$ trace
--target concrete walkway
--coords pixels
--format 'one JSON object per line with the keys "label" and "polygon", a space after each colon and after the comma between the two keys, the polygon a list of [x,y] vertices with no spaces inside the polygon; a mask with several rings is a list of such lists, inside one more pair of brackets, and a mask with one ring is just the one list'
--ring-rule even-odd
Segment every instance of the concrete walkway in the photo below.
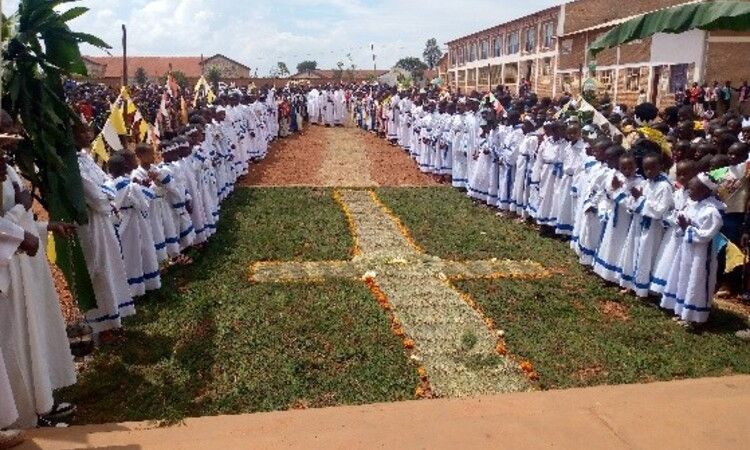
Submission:
{"label": "concrete walkway", "polygon": [[459,400],[432,400],[350,407],[191,419],[177,426],[161,428],[148,424],[133,423],[34,431],[31,438],[21,449],[117,448],[122,449],[178,448],[184,449],[287,448],[475,448],[531,448],[612,449],[616,448],[743,449],[750,448],[750,375],[724,378],[692,380],[664,383],[512,394]]}

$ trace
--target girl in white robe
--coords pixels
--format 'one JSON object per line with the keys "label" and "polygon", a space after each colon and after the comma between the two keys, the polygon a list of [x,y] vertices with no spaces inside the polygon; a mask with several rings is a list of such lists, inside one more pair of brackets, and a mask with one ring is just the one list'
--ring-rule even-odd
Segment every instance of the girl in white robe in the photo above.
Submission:
{"label": "girl in white robe", "polygon": [[575,204],[575,219],[573,232],[570,243],[571,248],[578,257],[582,258],[584,253],[589,253],[585,259],[587,261],[595,256],[595,250],[591,255],[587,246],[581,244],[581,237],[584,233],[588,236],[587,226],[596,226],[594,222],[598,223],[597,217],[591,215],[588,210],[592,206],[597,207],[598,205],[590,200],[597,179],[606,168],[606,151],[611,142],[603,140],[592,143],[589,150],[591,154],[584,159],[583,169],[574,180],[571,191]]}
{"label": "girl in white robe", "polygon": [[97,308],[85,312],[86,321],[95,333],[122,328],[121,319],[135,314],[135,305],[132,299],[118,240],[115,231],[113,217],[113,206],[108,196],[102,188],[110,178],[98,167],[85,148],[78,154],[78,159],[88,213],[88,224],[78,226],[78,235],[96,299]]}
{"label": "girl in white robe", "polygon": [[594,262],[594,272],[608,282],[619,283],[622,272],[622,268],[619,265],[622,252],[622,243],[626,240],[632,220],[632,215],[628,209],[627,200],[630,196],[630,191],[634,188],[639,188],[643,181],[642,177],[635,174],[636,166],[634,158],[629,155],[619,158],[619,170],[612,172],[605,182],[606,193],[598,209],[601,220],[604,224],[604,232]]}
{"label": "girl in white robe", "polygon": [[656,294],[663,294],[670,272],[683,237],[678,231],[678,216],[683,215],[689,199],[688,192],[686,187],[688,183],[697,173],[697,167],[694,161],[686,160],[677,164],[676,171],[676,180],[680,187],[675,189],[673,196],[673,208],[665,217],[664,221],[665,230],[661,247],[656,258],[656,262],[651,281],[650,291]]}
{"label": "girl in white robe", "polygon": [[674,310],[675,315],[687,324],[701,324],[707,321],[710,313],[716,284],[717,270],[717,254],[713,245],[714,238],[718,235],[723,225],[721,211],[725,208],[724,204],[712,196],[712,191],[718,187],[706,174],[702,174],[690,181],[688,188],[690,199],[683,213],[678,216],[679,228],[675,233],[681,237],[680,245],[674,259],[664,292],[661,304],[662,308]]}
{"label": "girl in white robe", "polygon": [[75,370],[57,294],[45,252],[48,226],[35,221],[32,212],[23,205],[15,203],[14,185],[22,186],[21,180],[11,167],[7,167],[7,173],[2,186],[2,207],[3,217],[39,239],[39,250],[33,258],[25,254],[15,254],[0,277],[0,291],[5,295],[0,298],[0,340],[2,344],[3,358],[19,418],[12,426],[18,428],[31,428],[37,426],[38,415],[49,413],[54,407],[53,391],[74,384],[76,380]]}
{"label": "girl in white robe", "polygon": [[673,186],[665,174],[660,173],[660,156],[650,155],[644,158],[643,166],[646,179],[642,185],[642,189],[633,190],[634,201],[632,208],[633,220],[623,250],[620,261],[620,266],[623,270],[620,283],[623,288],[634,291],[637,297],[645,298],[649,295],[651,279],[657,253],[660,247],[664,231],[662,221],[666,215],[673,207]]}
{"label": "girl in white robe", "polygon": [[501,167],[503,167],[502,173],[504,179],[505,171],[503,165],[503,153],[505,150],[505,142],[506,136],[510,129],[505,125],[502,124],[494,129],[493,138],[491,142],[491,156],[490,163],[487,170],[488,172],[489,182],[487,191],[486,203],[490,206],[497,206],[499,195],[500,179]]}

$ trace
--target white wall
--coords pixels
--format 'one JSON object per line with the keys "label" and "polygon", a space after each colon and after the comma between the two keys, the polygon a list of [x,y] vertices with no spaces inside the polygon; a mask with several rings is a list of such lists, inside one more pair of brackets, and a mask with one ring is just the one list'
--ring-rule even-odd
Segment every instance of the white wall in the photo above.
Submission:
{"label": "white wall", "polygon": [[651,64],[674,64],[695,63],[698,68],[702,66],[704,58],[704,52],[705,32],[701,30],[692,30],[679,34],[658,33],[652,37],[651,56]]}

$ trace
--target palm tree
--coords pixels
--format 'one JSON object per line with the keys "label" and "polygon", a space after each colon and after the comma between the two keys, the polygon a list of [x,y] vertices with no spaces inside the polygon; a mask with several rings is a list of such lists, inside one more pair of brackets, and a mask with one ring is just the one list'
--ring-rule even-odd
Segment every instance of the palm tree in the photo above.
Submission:
{"label": "palm tree", "polygon": [[[75,74],[85,76],[87,72],[79,50],[79,43],[87,43],[100,48],[110,48],[100,38],[84,33],[74,32],[68,27],[67,22],[86,13],[89,8],[75,7],[59,13],[55,8],[71,0],[21,0],[17,12],[3,21],[2,36],[2,61],[6,96],[2,98],[2,107],[22,124],[26,137],[19,145],[13,157],[22,175],[31,182],[35,195],[48,212],[51,220],[83,224],[87,222],[87,212],[77,158],[77,149],[72,137],[73,124],[80,120],[74,110],[65,102],[62,80]],[[83,310],[96,305],[82,252],[77,241],[56,240],[58,263]]]}

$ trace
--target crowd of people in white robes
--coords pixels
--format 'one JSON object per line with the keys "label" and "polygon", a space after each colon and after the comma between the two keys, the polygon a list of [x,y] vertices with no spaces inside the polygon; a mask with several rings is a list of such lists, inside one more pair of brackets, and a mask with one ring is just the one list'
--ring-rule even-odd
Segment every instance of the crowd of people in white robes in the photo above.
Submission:
{"label": "crowd of people in white robes", "polygon": [[[743,172],[747,163],[750,126],[743,132],[736,123],[729,123],[729,131],[706,124],[706,132],[687,143],[688,148],[716,141],[719,135],[730,136],[727,147],[703,155],[670,153],[678,139],[679,124],[668,125],[652,104],[643,104],[628,114],[622,110],[610,115],[612,123],[595,125],[578,113],[570,97],[557,104],[532,98],[514,99],[503,104],[490,95],[459,96],[431,91],[364,90],[354,94],[360,103],[377,102],[378,126],[375,131],[410,154],[420,169],[464,190],[470,198],[537,224],[543,234],[566,240],[581,262],[607,281],[641,298],[656,297],[663,309],[673,312],[675,320],[697,332],[709,317],[719,272],[718,254],[727,242],[722,234],[727,207],[715,194],[721,181],[709,175],[708,170],[727,166]],[[706,162],[717,155],[724,156],[716,167]],[[730,116],[724,118],[723,127],[734,118]]]}
{"label": "crowd of people in white robes", "polygon": [[2,216],[0,220],[0,430],[8,428],[20,429],[38,426],[64,426],[75,409],[74,405],[55,401],[53,391],[76,383],[75,366],[57,293],[45,252],[47,229],[66,238],[77,232],[96,297],[96,308],[83,312],[86,322],[98,336],[116,340],[121,336],[123,318],[136,314],[139,298],[161,286],[161,271],[169,265],[190,263],[185,250],[204,244],[216,231],[223,201],[232,193],[239,178],[247,173],[251,163],[265,157],[269,145],[279,134],[278,112],[274,89],[258,96],[237,92],[221,97],[215,107],[205,107],[192,113],[186,126],[173,132],[163,132],[159,146],[144,143],[112,154],[104,169],[97,164],[89,147],[95,135],[87,125],[77,126],[75,136],[80,149],[78,158],[88,213],[88,223],[80,226],[37,222],[31,208],[31,195],[12,166],[2,161]]}

